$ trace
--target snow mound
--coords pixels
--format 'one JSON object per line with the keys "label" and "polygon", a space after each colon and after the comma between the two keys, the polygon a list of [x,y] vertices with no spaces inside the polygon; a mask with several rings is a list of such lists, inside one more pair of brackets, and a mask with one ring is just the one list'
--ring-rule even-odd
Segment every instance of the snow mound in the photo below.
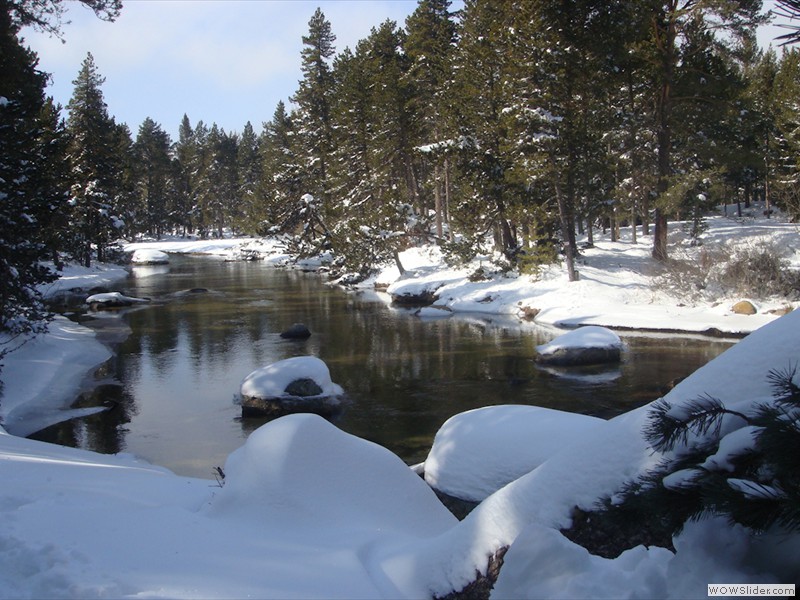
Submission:
{"label": "snow mound", "polygon": [[448,419],[437,433],[430,452],[424,464],[425,480],[433,487],[452,496],[469,501],[480,501],[512,481],[531,471],[559,450],[582,439],[586,432],[605,423],[603,419],[540,407],[516,405],[505,405],[481,408],[458,414]]}
{"label": "snow mound", "polygon": [[297,380],[312,379],[322,391],[321,396],[335,396],[343,394],[343,389],[338,385],[332,382],[328,367],[321,359],[311,356],[303,356],[282,360],[256,370],[245,377],[241,384],[240,393],[245,397],[272,398],[291,395],[285,391],[288,385]]}
{"label": "snow mound", "polygon": [[443,506],[429,487],[395,455],[381,446],[343,432],[321,417],[309,413],[286,416],[266,424],[251,434],[244,446],[232,453],[225,464],[225,485],[213,502],[211,513],[252,520],[254,526],[263,522],[311,531],[326,530],[346,531],[351,544],[355,536],[374,537],[392,532],[425,537],[439,534],[456,524],[456,519]]}
{"label": "snow mound", "polygon": [[134,251],[131,258],[131,263],[139,265],[154,265],[169,264],[169,258],[167,254],[159,250],[143,248]]}

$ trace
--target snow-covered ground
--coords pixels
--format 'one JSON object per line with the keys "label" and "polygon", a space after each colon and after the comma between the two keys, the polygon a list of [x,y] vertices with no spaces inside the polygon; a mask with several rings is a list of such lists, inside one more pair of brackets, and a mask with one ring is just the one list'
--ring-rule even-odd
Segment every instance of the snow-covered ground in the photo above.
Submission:
{"label": "snow-covered ground", "polygon": [[[127,455],[108,456],[51,445],[0,432],[0,598],[109,597],[186,598],[415,598],[441,595],[461,588],[486,570],[489,556],[510,545],[493,597],[596,598],[706,598],[708,583],[800,582],[800,537],[774,534],[757,538],[716,518],[689,524],[675,541],[676,553],[657,548],[636,547],[613,560],[593,556],[561,535],[575,505],[589,510],[598,498],[616,493],[624,482],[660,461],[641,436],[648,406],[606,421],[586,423],[580,435],[563,435],[573,415],[547,414],[555,425],[537,429],[543,451],[535,457],[501,448],[505,461],[525,474],[490,495],[461,523],[447,512],[424,481],[388,450],[340,431],[319,416],[286,416],[261,427],[226,461],[224,483],[181,477]],[[443,269],[434,250],[407,252],[402,257],[409,271],[401,282],[387,270],[378,279],[396,285],[443,282],[439,302],[454,310],[515,313],[523,307],[537,309],[540,322],[690,330],[753,331],[750,335],[678,385],[666,397],[676,404],[711,393],[739,411],[772,395],[766,372],[796,364],[800,355],[800,310],[779,318],[764,310],[786,304],[779,299],[761,304],[757,316],[732,315],[729,297],[679,307],[673,294],[652,290],[648,244],[600,242],[586,253],[579,283],[567,283],[561,269],[548,269],[536,283],[525,277],[469,283],[466,271]],[[0,411],[10,431],[24,434],[23,423],[54,407],[64,407],[88,368],[106,359],[86,329],[58,319],[48,334],[6,357]],[[444,475],[439,447],[438,477],[466,478],[492,466],[483,449],[507,439],[510,446],[520,444],[519,418],[505,437],[499,412],[485,428],[491,444],[480,435],[474,412],[463,419],[472,436],[461,436],[453,426],[441,436],[458,471]],[[776,222],[715,220],[708,234],[709,242],[747,233],[779,240],[793,264],[799,265],[797,226]],[[152,245],[163,252],[199,252],[199,241]],[[115,278],[97,271],[58,285],[89,288],[100,278]],[[203,251],[235,255],[235,241],[203,242]],[[87,357],[74,374],[64,369],[79,357]],[[546,436],[559,436],[560,448],[545,443]],[[270,256],[282,254],[273,244]]]}
{"label": "snow-covered ground", "polygon": [[[670,288],[666,283],[654,285],[663,268],[651,259],[652,238],[640,236],[636,244],[630,243],[630,229],[624,229],[621,241],[611,242],[604,238],[595,241],[594,247],[583,250],[577,264],[580,280],[569,283],[564,265],[544,268],[538,277],[493,275],[486,281],[471,282],[468,277],[480,267],[491,270],[489,261],[477,261],[460,269],[443,268],[440,251],[436,247],[416,248],[399,255],[408,272],[400,277],[396,267],[389,267],[373,280],[387,286],[389,293],[417,295],[424,291],[435,291],[439,299],[432,305],[460,312],[478,312],[516,315],[535,314],[537,323],[565,327],[595,325],[627,329],[696,332],[715,330],[725,333],[740,334],[752,331],[777,317],[769,312],[786,308],[787,299],[778,297],[754,303],[759,310],[757,315],[737,315],[730,310],[736,302],[747,298],[723,294],[692,295],[692,290]],[[755,219],[743,220],[717,216],[709,218],[703,246],[689,247],[679,225],[674,223],[670,235],[670,248],[673,257],[699,265],[702,257],[713,251],[730,256],[740,249],[768,245],[780,253],[793,268],[800,268],[800,226],[775,219]]]}

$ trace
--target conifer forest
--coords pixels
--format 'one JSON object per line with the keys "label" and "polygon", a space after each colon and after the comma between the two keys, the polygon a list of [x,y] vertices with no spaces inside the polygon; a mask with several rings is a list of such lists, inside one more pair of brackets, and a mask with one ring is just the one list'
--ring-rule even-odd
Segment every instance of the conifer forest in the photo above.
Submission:
{"label": "conifer forest", "polygon": [[[134,130],[117,122],[103,99],[103,77],[89,53],[75,77],[71,101],[63,108],[46,96],[46,75],[37,70],[37,58],[20,39],[21,27],[55,28],[62,1],[0,0],[0,326],[5,332],[32,328],[39,310],[32,287],[56,275],[42,263],[109,261],[115,239],[167,235],[285,235],[291,251],[301,257],[331,252],[338,273],[361,277],[411,244],[439,243],[454,263],[494,250],[508,268],[526,272],[555,259],[570,262],[579,251],[576,239],[598,227],[613,231],[626,224],[648,237],[654,259],[668,261],[667,222],[676,219],[691,222],[699,234],[706,209],[724,202],[746,206],[756,200],[800,218],[800,57],[792,30],[767,51],[756,44],[755,29],[767,20],[760,0],[571,0],[468,0],[455,12],[449,0],[421,0],[404,24],[386,20],[353,47],[337,48],[335,32],[319,8],[310,18],[299,61],[303,72],[293,96],[266,110],[264,123],[243,123],[240,131],[225,131],[213,122],[214,115],[184,115],[176,140],[149,117]],[[118,0],[81,0],[102,18],[113,20],[122,8]],[[786,15],[799,14],[796,1],[777,3]]]}

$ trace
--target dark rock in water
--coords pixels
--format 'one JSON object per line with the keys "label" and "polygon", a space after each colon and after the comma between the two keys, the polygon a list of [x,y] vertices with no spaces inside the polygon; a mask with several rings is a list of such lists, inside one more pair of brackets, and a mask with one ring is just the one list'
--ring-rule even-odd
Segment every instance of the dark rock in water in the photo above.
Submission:
{"label": "dark rock in water", "polygon": [[192,288],[188,290],[189,295],[190,294],[194,294],[207,293],[210,291],[206,288]]}
{"label": "dark rock in water", "polygon": [[323,395],[323,390],[313,379],[307,378],[302,378],[293,381],[286,387],[284,391],[291,396],[306,397]]}
{"label": "dark rock in water", "polygon": [[307,326],[301,323],[295,323],[289,328],[280,334],[280,337],[287,339],[306,339],[310,337],[311,333]]}
{"label": "dark rock in water", "polygon": [[305,397],[288,395],[278,397],[262,398],[247,396],[242,397],[241,405],[243,418],[258,417],[270,417],[275,418],[289,414],[302,413],[312,413],[328,418],[335,416],[343,410],[340,396],[311,396]]}
{"label": "dark rock in water", "polygon": [[621,349],[618,347],[569,347],[556,350],[546,355],[542,354],[537,355],[536,361],[542,364],[565,366],[580,366],[620,362],[621,358]]}
{"label": "dark rock in water", "polygon": [[239,393],[243,417],[263,417],[272,418],[294,413],[312,413],[328,418],[342,412],[343,389],[331,381],[328,368],[322,360],[312,356],[301,356],[282,360],[254,371],[242,380]]}

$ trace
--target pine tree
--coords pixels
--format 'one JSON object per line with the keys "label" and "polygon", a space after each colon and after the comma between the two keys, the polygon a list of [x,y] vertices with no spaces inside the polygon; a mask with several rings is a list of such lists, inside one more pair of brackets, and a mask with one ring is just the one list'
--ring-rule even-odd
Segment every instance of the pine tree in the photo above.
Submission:
{"label": "pine tree", "polygon": [[789,30],[788,33],[778,36],[777,40],[783,45],[792,44],[800,42],[800,26],[791,22],[800,18],[800,0],[777,0],[777,9],[775,14],[789,20],[790,24],[781,26]]}
{"label": "pine tree", "polygon": [[264,234],[268,231],[290,233],[295,233],[300,215],[293,210],[299,202],[303,187],[302,169],[296,151],[296,134],[294,121],[287,111],[284,103],[280,100],[274,112],[272,120],[264,125],[260,145],[260,155],[262,163],[262,176],[258,194],[261,204],[257,226],[260,234]]}
{"label": "pine tree", "polygon": [[509,153],[510,127],[508,115],[503,111],[512,104],[509,88],[503,86],[510,64],[508,25],[513,13],[512,3],[507,1],[468,0],[465,5],[458,49],[455,57],[456,71],[452,90],[461,101],[453,107],[454,119],[458,124],[459,167],[470,189],[451,216],[463,233],[473,240],[473,245],[480,244],[487,233],[494,232],[497,247],[509,261],[515,262],[519,247],[516,230],[511,218],[514,204],[520,199],[521,187],[508,176],[515,162]]}
{"label": "pine tree", "polygon": [[56,178],[50,177],[50,160],[61,158],[50,155],[41,115],[45,109],[44,92],[46,76],[36,69],[38,59],[34,53],[22,46],[18,37],[19,27],[14,24],[8,0],[0,0],[0,332],[3,336],[0,345],[0,359],[20,341],[19,336],[44,329],[48,315],[37,286],[56,279],[54,273],[41,263],[51,257],[52,248],[47,245],[52,242],[47,233],[57,212],[63,209],[64,189]]}
{"label": "pine tree", "polygon": [[618,57],[623,54],[629,20],[622,7],[612,3],[589,0],[568,5],[557,1],[527,4],[515,13],[512,24],[515,34],[512,38],[513,66],[509,71],[507,85],[515,87],[515,100],[506,111],[514,119],[516,135],[513,146],[526,156],[515,169],[526,185],[533,189],[545,187],[544,194],[555,198],[562,241],[570,280],[578,278],[573,264],[577,255],[576,228],[583,214],[604,212],[609,205],[613,179],[605,140],[614,113],[612,88],[620,86]]}
{"label": "pine tree", "polygon": [[685,61],[689,56],[684,42],[692,28],[712,32],[711,23],[713,19],[714,40],[719,48],[724,48],[725,36],[734,41],[753,34],[754,28],[762,19],[758,14],[761,6],[760,0],[718,0],[686,4],[675,0],[663,2],[648,2],[642,8],[642,13],[652,20],[651,36],[647,44],[643,44],[640,49],[650,62],[652,69],[652,80],[651,89],[654,97],[658,167],[656,189],[655,229],[652,255],[656,260],[664,261],[668,259],[667,230],[670,198],[667,194],[671,178],[674,174],[673,147],[676,142],[673,129],[681,122],[675,108],[682,100],[676,93],[675,88]]}
{"label": "pine tree", "polygon": [[775,127],[771,154],[773,158],[769,165],[769,172],[774,183],[773,190],[776,203],[797,219],[800,214],[800,103],[798,99],[800,92],[800,50],[793,48],[782,55],[775,75],[772,102],[772,112],[775,118]]}
{"label": "pine tree", "polygon": [[193,168],[197,151],[194,136],[194,131],[188,117],[185,113],[178,129],[178,140],[175,145],[174,152],[175,157],[172,166],[172,177],[174,189],[174,207],[170,216],[174,226],[182,231],[184,235],[194,231],[193,211],[194,183]]}
{"label": "pine tree", "polygon": [[330,62],[335,53],[334,43],[336,38],[322,11],[318,8],[309,22],[309,33],[302,38],[304,47],[301,52],[303,78],[299,83],[299,87],[292,99],[297,105],[298,151],[302,153],[302,158],[307,175],[307,187],[306,191],[322,202],[324,213],[332,212],[327,199],[328,173],[333,136],[330,109],[333,78],[331,73]]}
{"label": "pine tree", "polygon": [[[721,515],[760,534],[776,525],[789,531],[800,531],[800,472],[797,461],[800,456],[800,388],[796,381],[797,368],[771,370],[766,376],[773,389],[773,400],[769,402],[754,402],[750,411],[742,412],[729,409],[718,399],[704,395],[677,408],[662,400],[654,405],[645,436],[655,450],[669,453],[670,458],[627,490],[623,497],[639,505],[646,504],[657,496],[668,501],[656,510],[677,511],[672,520],[676,525],[676,533],[688,519],[697,519],[709,514]],[[725,438],[738,441],[723,448]]]}
{"label": "pine tree", "polygon": [[69,197],[70,171],[67,159],[68,145],[65,122],[61,115],[61,106],[54,103],[52,98],[47,98],[40,113],[39,161],[47,167],[42,170],[43,188],[48,199],[46,206],[48,211],[47,226],[40,227],[40,232],[47,247],[50,258],[59,271],[63,266],[60,253],[67,246],[69,219],[69,210],[68,203]]}
{"label": "pine tree", "polygon": [[173,205],[172,165],[170,153],[171,143],[170,136],[152,119],[148,117],[141,125],[133,149],[135,160],[135,178],[139,211],[136,220],[138,232],[145,232],[160,238],[171,226],[170,212]]}
{"label": "pine tree", "polygon": [[67,129],[70,139],[69,149],[73,181],[71,193],[73,238],[70,243],[74,255],[87,266],[91,265],[93,248],[99,260],[103,260],[105,248],[120,222],[119,216],[115,214],[114,207],[122,173],[119,132],[113,120],[108,113],[101,88],[104,81],[95,64],[93,56],[89,52],[74,83],[73,95],[67,107],[69,111]]}
{"label": "pine tree", "polygon": [[439,151],[451,145],[444,142],[456,135],[447,117],[452,99],[448,91],[452,81],[452,64],[455,44],[457,37],[457,27],[450,14],[451,0],[420,0],[416,9],[407,19],[405,24],[407,33],[405,49],[409,62],[406,76],[414,85],[414,92],[409,101],[416,122],[414,134],[417,147],[426,148],[421,157],[432,160],[433,173],[421,175],[421,179],[433,188],[435,232],[438,238],[442,240],[448,217],[449,199],[451,188],[449,184],[449,157],[446,152]]}
{"label": "pine tree", "polygon": [[418,172],[413,145],[415,121],[411,103],[415,89],[407,76],[409,61],[404,51],[404,34],[393,21],[386,21],[357,46],[355,55],[347,50],[334,62],[335,100],[332,106],[336,125],[336,158],[331,180],[342,200],[336,224],[332,231],[334,248],[346,248],[347,269],[364,276],[378,263],[395,256],[412,234],[425,232],[423,223],[415,233],[407,230],[411,215],[422,213]]}
{"label": "pine tree", "polygon": [[240,137],[237,152],[237,157],[239,180],[238,196],[241,202],[241,207],[238,222],[233,223],[235,227],[250,234],[256,234],[258,230],[259,215],[261,204],[258,200],[258,188],[261,177],[262,164],[260,158],[258,139],[251,123],[248,121],[245,126]]}
{"label": "pine tree", "polygon": [[238,145],[238,136],[233,133],[228,133],[214,123],[207,135],[201,148],[201,154],[205,168],[200,171],[195,188],[197,193],[197,203],[201,217],[200,221],[203,232],[210,232],[217,237],[222,238],[225,229],[241,217],[241,198],[239,194],[239,176],[237,159]]}

